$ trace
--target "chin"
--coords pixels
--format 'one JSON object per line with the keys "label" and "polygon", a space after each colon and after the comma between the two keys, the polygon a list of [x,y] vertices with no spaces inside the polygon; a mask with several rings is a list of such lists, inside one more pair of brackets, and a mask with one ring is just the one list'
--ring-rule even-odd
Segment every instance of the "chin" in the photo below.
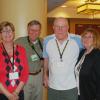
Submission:
{"label": "chin", "polygon": [[84,46],[86,50],[87,49],[90,48],[88,46]]}
{"label": "chin", "polygon": [[63,40],[65,38],[58,38],[58,40]]}

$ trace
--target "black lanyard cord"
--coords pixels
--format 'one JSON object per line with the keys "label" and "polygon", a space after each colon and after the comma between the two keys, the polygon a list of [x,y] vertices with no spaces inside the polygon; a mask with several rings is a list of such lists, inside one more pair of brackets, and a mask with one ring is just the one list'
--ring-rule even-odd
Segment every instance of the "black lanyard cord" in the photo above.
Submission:
{"label": "black lanyard cord", "polygon": [[3,48],[6,53],[9,60],[12,66],[12,70],[14,71],[14,43],[13,46],[13,57],[11,58],[13,58],[11,62],[9,55],[10,54],[8,54],[6,49],[5,48],[3,42],[2,44]]}
{"label": "black lanyard cord", "polygon": [[43,47],[39,38],[38,37],[39,44],[42,51],[43,53]]}
{"label": "black lanyard cord", "polygon": [[32,49],[33,49],[40,59],[41,59],[40,55],[39,55],[34,47],[34,45],[31,45]]}
{"label": "black lanyard cord", "polygon": [[62,60],[62,58],[67,45],[69,40],[68,39],[64,47],[62,53],[61,51],[58,44],[57,39],[56,41],[57,46],[59,53],[61,62]]}
{"label": "black lanyard cord", "polygon": [[[28,42],[31,47],[35,52],[41,61],[42,59],[43,61],[43,57],[40,56],[36,50],[34,46],[35,45],[31,43],[29,39],[29,36],[28,38]],[[43,51],[43,48],[41,42],[40,44],[40,40],[39,39],[39,44],[42,51]]]}

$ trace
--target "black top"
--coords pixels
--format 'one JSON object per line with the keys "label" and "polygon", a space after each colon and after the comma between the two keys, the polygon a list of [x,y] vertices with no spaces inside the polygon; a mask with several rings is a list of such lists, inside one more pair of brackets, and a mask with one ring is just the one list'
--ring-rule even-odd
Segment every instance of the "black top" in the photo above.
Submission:
{"label": "black top", "polygon": [[[81,70],[80,68],[79,80],[80,96],[80,100],[95,100],[93,99],[98,100],[100,100],[100,50],[98,49],[94,49],[88,54],[87,54],[82,65]],[[79,58],[78,61],[84,53],[85,50],[82,50],[79,56]]]}

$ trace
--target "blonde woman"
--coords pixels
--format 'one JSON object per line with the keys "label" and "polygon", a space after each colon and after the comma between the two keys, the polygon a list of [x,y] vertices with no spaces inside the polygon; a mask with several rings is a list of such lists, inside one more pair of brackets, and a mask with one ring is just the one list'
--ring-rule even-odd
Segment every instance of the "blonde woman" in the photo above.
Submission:
{"label": "blonde woman", "polygon": [[19,45],[15,45],[13,39],[14,41],[15,30],[14,25],[11,23],[6,21],[1,23],[0,24],[0,35],[1,33],[2,42],[0,44],[0,100],[24,100],[24,96],[23,87],[26,82],[28,78],[28,65],[26,55],[25,49]]}
{"label": "blonde woman", "polygon": [[89,28],[90,29],[87,29],[83,32],[82,37],[82,42],[83,44],[85,49],[83,49],[80,53],[79,58],[77,64],[75,68],[75,72],[77,81],[77,85],[78,89],[79,100],[100,100],[100,32],[99,34],[96,30]]}

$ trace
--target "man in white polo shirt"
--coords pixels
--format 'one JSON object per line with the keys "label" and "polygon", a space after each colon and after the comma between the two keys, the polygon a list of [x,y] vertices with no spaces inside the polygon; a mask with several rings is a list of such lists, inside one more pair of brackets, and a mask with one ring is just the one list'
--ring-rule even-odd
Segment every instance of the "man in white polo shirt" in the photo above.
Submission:
{"label": "man in white polo shirt", "polygon": [[70,35],[68,32],[69,27],[68,22],[65,18],[56,18],[54,22],[53,28],[54,30],[54,34],[45,38],[44,43],[44,49],[43,53],[44,61],[44,78],[43,76],[44,86],[47,87],[48,87],[48,100],[77,100],[77,91],[75,78],[74,71],[75,64],[76,64],[79,53],[79,45],[78,47],[79,42],[75,41],[74,36]]}

